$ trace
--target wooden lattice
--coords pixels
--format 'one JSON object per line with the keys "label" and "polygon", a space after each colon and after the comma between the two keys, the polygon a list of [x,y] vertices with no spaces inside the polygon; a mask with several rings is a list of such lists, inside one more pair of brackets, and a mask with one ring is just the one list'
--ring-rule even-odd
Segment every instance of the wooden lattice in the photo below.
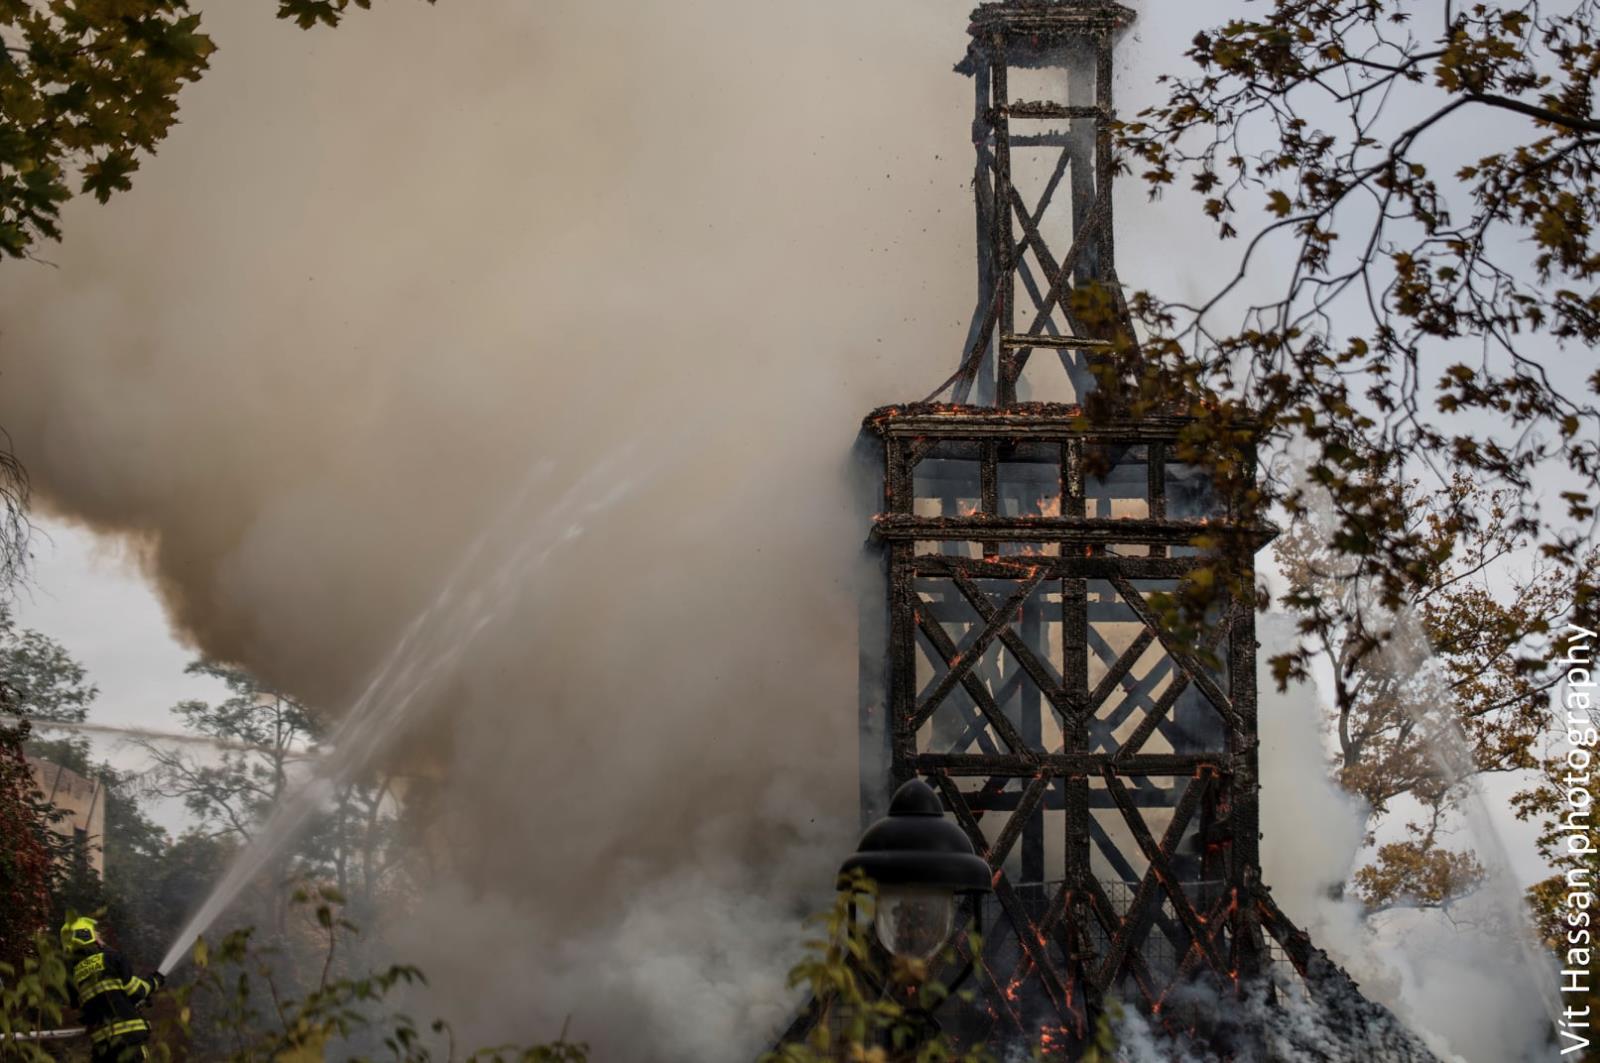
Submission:
{"label": "wooden lattice", "polygon": [[[1174,460],[1186,419],[1178,415],[1116,420],[1102,406],[1091,419],[1082,404],[1096,383],[1095,360],[1134,343],[1115,268],[1111,186],[1113,43],[1134,13],[1106,0],[1007,0],[977,7],[962,71],[974,79],[979,298],[959,368],[927,401],[875,410],[863,426],[881,461],[884,489],[871,535],[885,583],[864,602],[862,615],[861,792],[864,824],[883,814],[893,788],[915,776],[927,779],[994,870],[994,894],[967,909],[985,930],[982,958],[962,950],[954,969],[936,973],[947,984],[975,976],[982,998],[972,1007],[953,999],[933,1019],[966,1039],[1072,1047],[1084,1036],[1096,1002],[1109,994],[1154,1013],[1171,1013],[1174,989],[1198,978],[1233,986],[1267,968],[1271,937],[1302,972],[1316,953],[1260,886],[1254,602],[1220,603],[1199,643],[1179,643],[1162,624],[1158,598],[1207,561],[1205,544],[1223,537],[1265,545],[1271,529],[1246,526],[1213,491],[1205,470]],[[1081,321],[1074,295],[1088,289],[1112,299],[1111,323]],[[827,1011],[815,1001],[787,1035],[796,1038]],[[1252,446],[1231,457],[1252,470]]]}
{"label": "wooden lattice", "polygon": [[1253,608],[1223,604],[1199,646],[1184,647],[1164,629],[1152,599],[1209,559],[1192,542],[1228,514],[1194,484],[1200,471],[1165,460],[1182,418],[1090,425],[1075,410],[1040,407],[925,406],[881,410],[867,422],[882,444],[887,492],[873,535],[888,553],[883,684],[864,706],[864,801],[871,819],[889,790],[914,775],[928,779],[996,872],[985,964],[991,986],[986,1015],[1022,1029],[1051,1022],[1080,1034],[1087,1000],[1110,991],[1156,1010],[1173,987],[1202,970],[1226,982],[1266,961],[1254,895],[1258,877]]}

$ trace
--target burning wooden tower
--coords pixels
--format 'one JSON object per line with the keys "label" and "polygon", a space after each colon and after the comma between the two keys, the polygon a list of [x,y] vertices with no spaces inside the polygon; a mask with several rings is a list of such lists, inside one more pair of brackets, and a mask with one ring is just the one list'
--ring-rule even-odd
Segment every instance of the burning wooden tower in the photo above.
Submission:
{"label": "burning wooden tower", "polygon": [[1207,559],[1190,544],[1207,521],[1225,519],[1203,470],[1170,459],[1183,417],[1086,418],[1080,403],[1095,386],[1093,367],[1131,327],[1122,314],[1081,321],[1082,291],[1116,292],[1110,135],[1115,39],[1134,13],[1112,3],[1026,3],[1010,0],[977,8],[963,70],[975,83],[980,300],[970,341],[946,402],[878,409],[866,421],[883,445],[884,507],[872,532],[887,554],[888,607],[880,682],[866,682],[862,708],[864,812],[876,817],[893,786],[919,775],[932,784],[996,872],[985,966],[994,976],[994,1014],[1026,1028],[1081,1023],[1086,998],[1108,991],[1155,1008],[1174,983],[1202,969],[1225,981],[1268,962],[1254,895],[1258,881],[1254,602],[1224,605],[1207,637],[1210,665],[1168,636],[1150,602]]}
{"label": "burning wooden tower", "polygon": [[[1174,988],[1208,981],[1221,993],[1246,983],[1272,963],[1273,939],[1301,973],[1325,963],[1260,886],[1254,601],[1222,601],[1197,647],[1170,636],[1153,601],[1209,559],[1195,543],[1208,524],[1267,543],[1270,529],[1242,527],[1201,467],[1180,462],[1175,449],[1186,415],[1087,417],[1082,405],[1096,386],[1095,365],[1133,337],[1118,288],[1111,189],[1114,44],[1134,12],[1107,0],[1002,0],[977,7],[961,72],[974,80],[979,307],[957,372],[927,401],[873,411],[863,434],[880,451],[884,488],[871,534],[883,581],[862,610],[861,801],[865,822],[883,815],[891,791],[910,778],[926,779],[993,869],[994,893],[966,910],[984,929],[983,963],[964,951],[947,984],[976,973],[982,998],[970,1006],[951,999],[933,1020],[966,1040],[1075,1043],[1096,1001],[1109,994],[1152,1013],[1183,1014]],[[1249,446],[1233,458],[1254,468]]]}

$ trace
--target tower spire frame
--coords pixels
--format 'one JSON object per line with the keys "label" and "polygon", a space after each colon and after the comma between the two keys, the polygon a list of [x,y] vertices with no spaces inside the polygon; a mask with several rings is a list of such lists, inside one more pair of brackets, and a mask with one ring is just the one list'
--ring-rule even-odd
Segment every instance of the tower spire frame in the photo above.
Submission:
{"label": "tower spire frame", "polygon": [[[995,873],[992,911],[970,913],[990,930],[982,958],[963,953],[950,979],[988,971],[982,1007],[948,1021],[990,1040],[1001,1026],[1023,1035],[1084,1038],[1092,1001],[1111,993],[1152,1013],[1163,1010],[1174,987],[1201,976],[1230,985],[1272,962],[1263,926],[1290,926],[1275,910],[1264,920],[1260,884],[1254,602],[1220,601],[1199,645],[1185,645],[1164,626],[1158,601],[1214,559],[1196,543],[1222,526],[1259,549],[1273,536],[1214,495],[1205,470],[1176,459],[1188,413],[1088,415],[1085,400],[1104,382],[1096,363],[1136,344],[1115,264],[1112,127],[1116,38],[1135,20],[1131,9],[1105,1],[1000,0],[973,11],[968,52],[956,70],[973,78],[979,301],[958,370],[928,401],[873,411],[863,429],[880,446],[884,491],[871,536],[883,559],[885,612],[863,612],[862,816],[875,819],[893,788],[915,776],[929,781]],[[1254,443],[1244,443],[1235,458],[1253,471]]]}
{"label": "tower spire frame", "polygon": [[[1114,47],[1135,12],[1109,0],[994,0],[973,11],[968,52],[956,70],[973,78],[978,301],[957,370],[924,401],[878,408],[864,419],[862,437],[883,481],[867,547],[871,573],[860,608],[860,794],[863,825],[885,814],[890,793],[913,777],[927,780],[993,872],[993,895],[968,900],[964,926],[984,929],[980,956],[959,932],[951,961],[929,974],[949,987],[976,979],[975,999],[952,994],[926,1021],[968,1044],[1041,1046],[1072,1053],[1088,1040],[1098,1001],[1113,995],[1182,1035],[1210,1028],[1218,1016],[1178,988],[1208,981],[1218,994],[1275,984],[1261,975],[1291,968],[1315,996],[1338,998],[1338,1024],[1356,1013],[1372,1019],[1354,1058],[1380,1039],[1403,1060],[1433,1060],[1383,1009],[1370,1003],[1281,911],[1262,882],[1254,593],[1214,600],[1199,639],[1180,638],[1166,619],[1172,594],[1228,550],[1235,586],[1254,590],[1253,556],[1276,532],[1217,489],[1208,467],[1186,461],[1182,440],[1197,411],[1180,396],[1157,412],[1134,415],[1104,363],[1139,350],[1116,268],[1113,189]],[[828,1017],[828,1002],[812,1000],[781,1040],[798,1040]],[[1254,433],[1244,424],[1231,461],[1253,483],[1257,459]],[[1237,1046],[1237,1026],[1216,1035]]]}

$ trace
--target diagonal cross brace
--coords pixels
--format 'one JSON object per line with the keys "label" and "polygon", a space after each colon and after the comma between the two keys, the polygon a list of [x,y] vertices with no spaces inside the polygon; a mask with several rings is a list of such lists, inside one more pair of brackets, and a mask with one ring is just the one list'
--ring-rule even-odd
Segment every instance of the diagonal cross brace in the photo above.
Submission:
{"label": "diagonal cross brace", "polygon": [[[1016,245],[1019,249],[1024,245],[1033,251],[1046,278],[1052,282],[1046,296],[1036,299],[1036,309],[1041,315],[1030,329],[1030,334],[1046,323],[1047,316],[1059,305],[1068,323],[1075,329],[1080,329],[1082,324],[1072,311],[1069,300],[1069,287],[1059,283],[1058,279],[1064,271],[1071,271],[1076,265],[1076,259],[1082,254],[1080,241],[1075,238],[1068,252],[1067,259],[1058,265],[1038,229],[1038,222],[1049,199],[1041,202],[1039,215],[1035,216],[1029,209],[1014,185],[1009,185],[1011,206],[1023,231],[1023,239]],[[1020,264],[1021,256],[1014,253],[1013,260]]]}
{"label": "diagonal cross brace", "polygon": [[[1227,694],[1223,693],[1202,665],[1176,644],[1155,615],[1143,595],[1129,583],[1126,577],[1110,572],[1107,579],[1148,630],[1152,632],[1179,668],[1215,707],[1235,733],[1244,730],[1244,725]],[[1232,610],[1220,620],[1216,630],[1220,633],[1232,627]]]}
{"label": "diagonal cross brace", "polygon": [[1155,638],[1154,633],[1147,626],[1139,634],[1134,641],[1102,678],[1088,698],[1088,702],[1083,708],[1083,715],[1088,716],[1096,712],[1128,674]]}
{"label": "diagonal cross brace", "polygon": [[[1156,703],[1147,712],[1134,731],[1115,754],[1113,760],[1120,763],[1137,754],[1172,709],[1190,682],[1190,673],[1180,667]],[[1218,626],[1208,633],[1202,645],[1208,650],[1212,648],[1230,631],[1232,624],[1231,617],[1235,614],[1231,612]]]}
{"label": "diagonal cross brace", "polygon": [[[970,708],[955,701],[954,706],[961,714],[964,726],[957,741],[950,747],[952,751],[965,751],[975,743],[981,752],[996,756],[1004,755],[987,728],[985,715],[975,707]],[[922,616],[920,610],[917,614],[919,630],[923,630],[925,638],[916,644],[931,664],[935,666],[944,665],[947,669],[951,654],[938,649],[921,626]],[[930,680],[929,684],[918,696],[918,701],[931,690],[935,681]]]}
{"label": "diagonal cross brace", "polygon": [[[1174,812],[1160,846],[1155,845],[1141,816],[1113,771],[1107,771],[1104,775],[1108,789],[1149,861],[1149,866],[1139,885],[1133,903],[1111,943],[1098,980],[1103,985],[1111,985],[1126,956],[1140,947],[1154,918],[1161,892],[1182,894],[1166,862],[1165,853],[1174,852],[1205,791],[1209,788],[1209,776],[1197,778],[1187,787]],[[1174,882],[1173,888],[1165,888],[1164,876]],[[1174,909],[1180,905],[1179,898],[1173,897]]]}
{"label": "diagonal cross brace", "polygon": [[1009,633],[1014,640],[1016,636],[1008,630],[1011,619],[1028,596],[1044,579],[1043,571],[1038,571],[1024,579],[1000,609],[996,610],[981,591],[977,592],[978,601],[972,601],[971,582],[958,574],[955,578],[963,593],[978,611],[986,626],[965,653],[949,661],[949,670],[928,696],[911,715],[910,725],[913,730],[922,725],[954,687],[970,674],[991,642],[998,636],[1004,641]]}
{"label": "diagonal cross brace", "polygon": [[[995,731],[1013,752],[1021,754],[1028,752],[1030,748],[1011,721],[1001,710],[987,687],[974,672],[978,659],[982,657],[982,652],[972,652],[971,662],[961,673],[960,684]],[[951,672],[956,670],[958,658],[957,647],[940,624],[920,609],[917,616],[919,626],[934,648],[944,659]],[[931,703],[935,706],[949,694],[947,690],[938,694],[938,701],[931,695],[924,705]]]}
{"label": "diagonal cross brace", "polygon": [[[1214,950],[1218,944],[1217,939],[1227,926],[1226,917],[1231,907],[1237,904],[1236,889],[1225,894],[1212,904],[1207,914],[1202,920],[1207,929],[1207,936]],[[1162,1001],[1172,989],[1190,976],[1204,954],[1197,941],[1191,942],[1180,963],[1173,981],[1162,995]]]}
{"label": "diagonal cross brace", "polygon": [[[1001,625],[998,637],[1065,721],[1070,720],[1073,709],[1071,698],[1062,685],[1027,644],[1009,625],[1010,617],[1017,607],[1010,602],[1025,600],[1026,594],[1008,600],[1007,606],[997,611],[987,595],[965,573],[955,572],[952,577],[958,589],[985,622],[992,626],[998,621]],[[1023,585],[1029,594],[1044,579],[1041,568],[1027,577]]]}
{"label": "diagonal cross brace", "polygon": [[[1124,918],[1118,915],[1115,908],[1100,882],[1092,877],[1086,881],[1086,889],[1090,899],[1092,911],[1108,939],[1114,941],[1124,925]],[[1141,952],[1136,949],[1126,953],[1126,963],[1140,990],[1151,1005],[1157,1001],[1154,978]],[[1103,992],[1111,988],[1111,979],[1115,977],[1116,971],[1115,967],[1104,967],[1095,980],[1097,988]],[[1130,908],[1129,918],[1135,909]]]}
{"label": "diagonal cross brace", "polygon": [[[985,854],[994,870],[994,892],[1017,938],[1025,960],[1037,971],[1053,1006],[1059,1010],[1069,1006],[1072,997],[1067,980],[1058,969],[1043,944],[1037,927],[1029,917],[1008,878],[1000,868],[1007,853],[997,845],[992,852],[983,833],[972,815],[961,792],[946,775],[931,776],[959,824],[967,833],[976,848]],[[1030,794],[1037,788],[1031,805],[1020,806],[997,841],[1011,834],[1006,850],[1021,830],[1011,831],[1012,824],[1026,822],[1024,813],[1030,816],[1048,785],[1048,776],[1038,776],[1028,790]]]}
{"label": "diagonal cross brace", "polygon": [[1205,924],[1198,916],[1168,862],[1182,838],[1183,831],[1204,793],[1210,789],[1213,777],[1208,774],[1198,776],[1187,788],[1178,808],[1184,813],[1180,819],[1177,811],[1160,844],[1156,843],[1124,786],[1113,770],[1104,772],[1105,784],[1149,862],[1145,883],[1154,878],[1172,903],[1174,911],[1189,932],[1192,940],[1199,943],[1207,960],[1219,975],[1226,975],[1227,967],[1216,952],[1205,930]]}

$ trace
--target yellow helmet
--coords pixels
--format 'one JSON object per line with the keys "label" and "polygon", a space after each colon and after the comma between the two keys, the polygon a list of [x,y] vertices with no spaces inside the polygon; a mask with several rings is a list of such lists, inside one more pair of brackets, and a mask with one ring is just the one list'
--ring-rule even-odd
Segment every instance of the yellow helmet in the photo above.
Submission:
{"label": "yellow helmet", "polygon": [[96,921],[88,917],[69,918],[60,931],[63,950],[70,952],[91,947],[96,943],[98,935]]}

